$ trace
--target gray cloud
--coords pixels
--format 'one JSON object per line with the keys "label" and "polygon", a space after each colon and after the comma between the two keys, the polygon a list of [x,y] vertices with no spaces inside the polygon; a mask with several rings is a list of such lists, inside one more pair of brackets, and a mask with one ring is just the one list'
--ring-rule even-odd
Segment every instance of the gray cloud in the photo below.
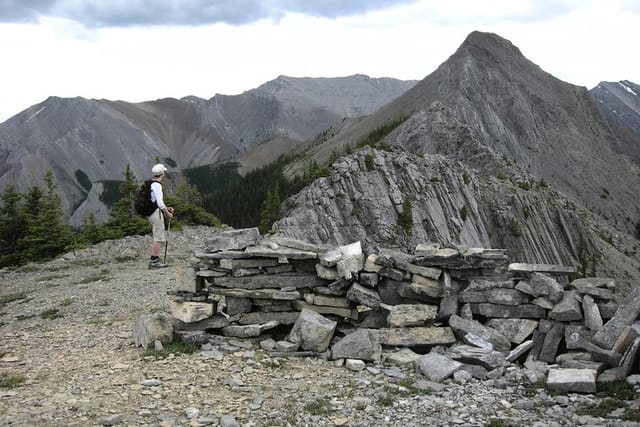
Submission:
{"label": "gray cloud", "polygon": [[31,22],[36,21],[39,16],[44,14],[48,14],[52,7],[57,2],[54,0],[0,0],[0,22]]}
{"label": "gray cloud", "polygon": [[182,25],[186,26],[222,23],[238,25],[264,18],[280,20],[288,11],[330,18],[352,15],[390,7],[394,5],[411,3],[416,0],[186,0],[0,0],[0,22],[36,22],[39,17],[48,16],[71,19],[89,27],[124,27],[144,25]]}

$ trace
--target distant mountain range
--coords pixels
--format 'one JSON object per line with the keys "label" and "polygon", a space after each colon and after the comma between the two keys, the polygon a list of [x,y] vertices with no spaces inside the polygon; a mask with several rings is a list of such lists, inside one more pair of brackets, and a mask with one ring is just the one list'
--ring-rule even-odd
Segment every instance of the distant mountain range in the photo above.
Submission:
{"label": "distant mountain range", "polygon": [[68,214],[71,223],[79,225],[88,212],[94,212],[99,220],[106,218],[108,211],[100,199],[104,181],[121,179],[124,166],[128,164],[139,181],[149,176],[151,166],[158,161],[166,162],[171,172],[229,160],[240,160],[244,154],[247,168],[258,167],[273,160],[342,119],[370,114],[413,86],[415,82],[355,75],[342,78],[297,78],[282,76],[257,88],[235,96],[217,95],[208,100],[192,97],[178,99],[163,99],[135,104],[118,101],[50,98],[18,114],[0,125],[0,191],[9,183],[17,183],[22,191],[33,185],[44,185],[43,177],[47,170],[53,170],[62,197],[64,210]]}

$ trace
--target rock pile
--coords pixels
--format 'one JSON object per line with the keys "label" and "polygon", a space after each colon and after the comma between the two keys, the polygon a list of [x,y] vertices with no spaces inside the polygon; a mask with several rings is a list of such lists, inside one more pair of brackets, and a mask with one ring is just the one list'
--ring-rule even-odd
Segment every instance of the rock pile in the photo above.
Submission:
{"label": "rock pile", "polygon": [[443,248],[434,245],[418,245],[413,255],[386,248],[365,257],[359,242],[339,247],[322,247],[293,239],[261,236],[256,228],[223,232],[206,242],[204,251],[196,253],[192,268],[182,271],[182,291],[172,292],[171,307],[176,333],[187,339],[205,343],[215,334],[259,341],[262,348],[275,354],[318,355],[343,362],[352,370],[364,369],[368,361],[415,365],[415,370],[435,382],[451,377],[499,378],[511,363],[523,363],[528,381],[535,382],[546,378],[548,387],[557,391],[595,392],[596,382],[620,380],[637,370],[640,344],[640,286],[625,297],[617,294],[615,281],[604,278],[569,279],[575,268],[557,265],[509,263],[505,250],[461,247]]}

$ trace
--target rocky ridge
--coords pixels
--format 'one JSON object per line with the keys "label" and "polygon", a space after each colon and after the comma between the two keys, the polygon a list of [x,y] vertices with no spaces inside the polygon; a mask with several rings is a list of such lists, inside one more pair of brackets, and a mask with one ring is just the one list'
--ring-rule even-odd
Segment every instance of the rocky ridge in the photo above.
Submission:
{"label": "rocky ridge", "polygon": [[[318,358],[270,356],[250,339],[227,338],[217,345],[219,360],[206,358],[202,354],[178,355],[164,359],[141,357],[142,351],[132,343],[132,325],[141,314],[169,312],[170,299],[167,294],[178,290],[177,272],[190,265],[194,253],[220,231],[206,228],[190,228],[171,234],[169,250],[170,269],[147,271],[146,266],[149,237],[138,237],[103,243],[42,265],[29,265],[17,270],[2,270],[0,274],[2,301],[0,321],[2,337],[0,371],[25,375],[25,381],[19,388],[0,388],[0,422],[4,425],[158,425],[162,426],[233,425],[342,425],[359,426],[382,425],[480,425],[500,421],[516,425],[636,425],[622,420],[623,412],[615,410],[604,419],[582,414],[582,408],[596,406],[604,400],[600,395],[571,393],[553,396],[543,388],[524,386],[522,369],[510,366],[503,377],[481,380],[455,381],[447,380],[440,384],[416,379],[411,371],[402,367],[371,364],[361,371],[352,371]],[[57,308],[59,317],[53,318],[42,315]],[[630,401],[630,409],[639,403]]]}
{"label": "rocky ridge", "polygon": [[[294,238],[316,244],[342,245],[361,240],[365,253],[376,253],[380,247],[394,247],[407,252],[424,242],[432,242],[447,246],[459,244],[473,247],[504,248],[511,259],[540,263],[572,265],[594,274],[615,278],[627,291],[640,280],[640,265],[634,254],[639,247],[636,240],[609,227],[605,221],[570,201],[548,184],[511,165],[505,165],[502,158],[470,143],[459,149],[476,153],[472,156],[495,171],[488,175],[469,165],[441,155],[414,155],[401,150],[381,151],[366,146],[354,154],[342,157],[333,164],[328,177],[319,179],[282,204],[282,218],[273,225],[276,235]],[[407,200],[410,204],[411,225],[404,230],[398,227]]]}

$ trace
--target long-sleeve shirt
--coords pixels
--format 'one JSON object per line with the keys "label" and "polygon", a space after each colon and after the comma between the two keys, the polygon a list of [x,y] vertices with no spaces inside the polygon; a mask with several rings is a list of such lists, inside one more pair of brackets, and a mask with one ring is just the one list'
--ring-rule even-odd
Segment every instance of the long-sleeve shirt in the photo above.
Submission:
{"label": "long-sleeve shirt", "polygon": [[151,200],[157,203],[158,208],[162,210],[166,207],[163,200],[163,193],[162,186],[159,182],[155,181],[154,180],[151,184]]}

